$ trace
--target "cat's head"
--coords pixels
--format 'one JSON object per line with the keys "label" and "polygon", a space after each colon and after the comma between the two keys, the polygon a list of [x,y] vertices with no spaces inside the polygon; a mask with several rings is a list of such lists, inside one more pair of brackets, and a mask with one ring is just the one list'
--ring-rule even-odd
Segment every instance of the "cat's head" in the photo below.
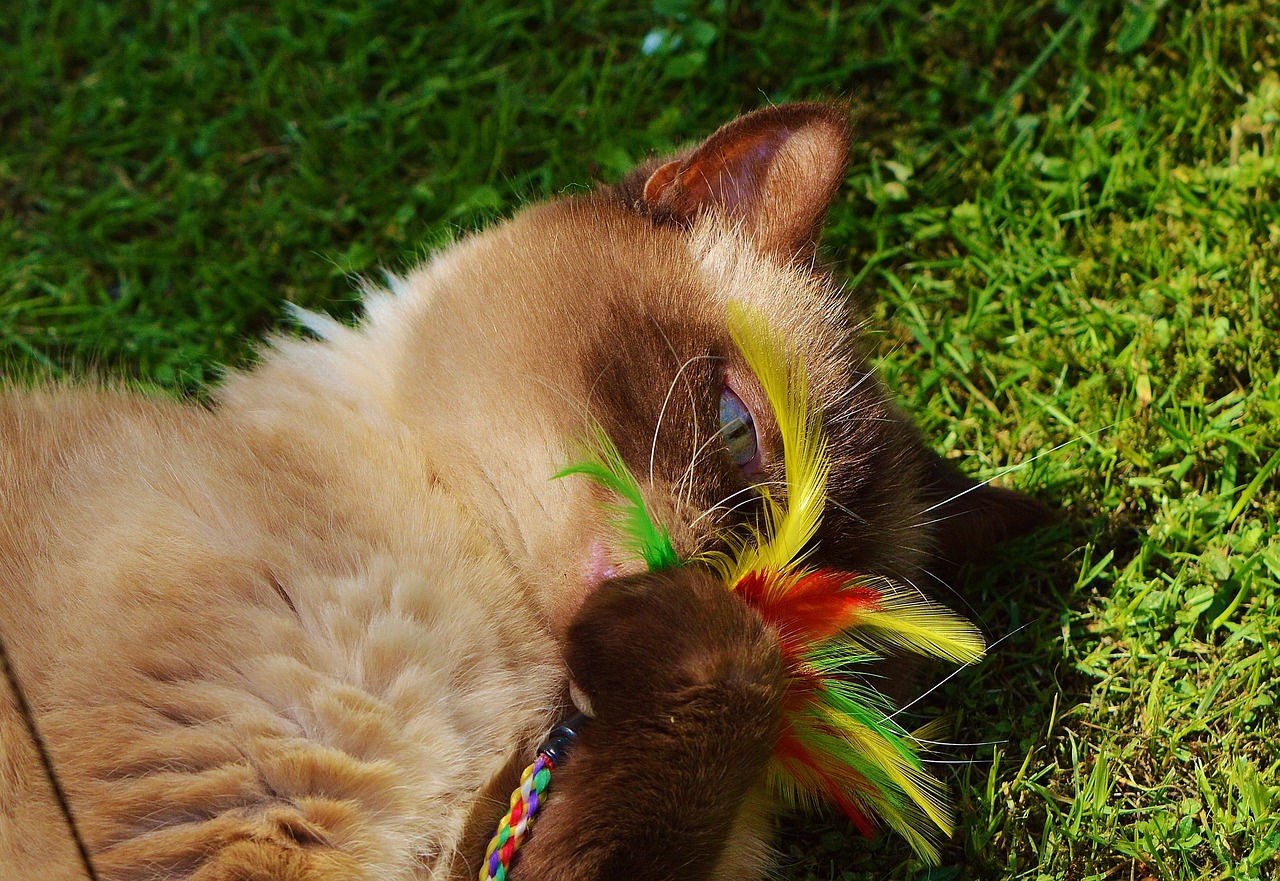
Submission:
{"label": "cat's head", "polygon": [[[611,546],[598,489],[582,478],[552,479],[557,470],[581,455],[580,443],[597,421],[614,440],[682,554],[704,548],[728,521],[755,515],[758,483],[777,487],[782,471],[779,431],[760,385],[729,338],[725,309],[732,300],[756,306],[804,357],[834,457],[829,498],[815,559],[855,571],[913,579],[931,554],[947,555],[1018,531],[1037,520],[1038,506],[1008,491],[976,486],[941,465],[872,371],[872,359],[837,284],[815,265],[816,234],[845,173],[850,134],[846,107],[829,104],[793,104],[762,109],[723,127],[702,144],[674,158],[641,166],[618,185],[537,205],[447,249],[369,302],[371,331],[397,354],[388,381],[394,409],[443,451],[436,479],[463,484],[512,560],[528,573],[557,632],[593,585],[608,575],[636,568]],[[737,415],[748,423],[721,431]]]}

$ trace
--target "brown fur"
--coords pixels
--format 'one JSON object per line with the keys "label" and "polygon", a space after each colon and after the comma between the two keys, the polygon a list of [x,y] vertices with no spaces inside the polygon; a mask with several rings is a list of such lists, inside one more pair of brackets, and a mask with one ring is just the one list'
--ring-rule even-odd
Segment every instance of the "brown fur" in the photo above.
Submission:
{"label": "brown fur", "polygon": [[[834,285],[801,260],[843,167],[848,134],[840,110],[818,104],[766,109],[726,128],[648,185],[654,171],[592,196],[546,203],[453,246],[385,291],[369,291],[366,320],[354,330],[315,315],[303,319],[323,340],[276,339],[253,371],[230,375],[211,410],[106,388],[0,390],[0,627],[101,877],[229,879],[470,878],[511,776],[567,705],[567,671],[589,644],[607,663],[611,629],[627,617],[593,605],[602,548],[620,573],[636,568],[608,549],[596,491],[582,479],[548,479],[572,458],[592,418],[609,429],[683,554],[708,545],[718,524],[752,514],[745,480],[716,441],[718,391],[727,378],[755,413],[771,480],[780,477],[779,439],[761,391],[731,343],[722,318],[729,299],[752,302],[795,341],[809,366],[835,452],[833,495],[817,558],[910,579],[939,540],[932,459],[872,376]],[[736,756],[758,777],[770,723],[769,672],[754,625],[697,586],[640,579],[674,608],[690,606],[687,635],[730,657],[748,646],[756,691],[716,692],[714,712],[675,700],[690,721],[670,730],[637,721],[654,750],[682,756],[665,779],[667,794],[697,792],[688,826],[672,824],[647,877],[759,877],[770,810],[750,775],[701,780],[697,768]],[[74,878],[74,856],[19,717],[0,703],[0,878]],[[618,746],[634,729],[605,721],[589,741],[559,813],[592,813],[592,755],[624,777],[647,768]],[[652,710],[673,694],[664,665],[645,666],[629,682]],[[658,625],[636,635],[638,657],[668,657],[667,630]],[[615,855],[553,877],[620,877]],[[761,724],[736,742],[720,735],[745,714]],[[614,854],[633,854],[662,840],[634,838]],[[703,846],[710,839],[735,843],[717,856]],[[597,794],[606,803],[618,793],[611,779]],[[549,814],[544,841],[559,827]]]}
{"label": "brown fur", "polygon": [[[595,715],[556,774],[555,793],[520,859],[517,877],[553,881],[587,878],[626,878],[635,881],[709,877],[730,841],[727,836],[740,805],[756,785],[778,734],[782,697],[782,666],[775,639],[755,614],[707,574],[689,569],[621,580],[590,595],[570,628],[566,661],[573,678],[589,696]],[[661,629],[662,654],[653,652],[655,626]]]}

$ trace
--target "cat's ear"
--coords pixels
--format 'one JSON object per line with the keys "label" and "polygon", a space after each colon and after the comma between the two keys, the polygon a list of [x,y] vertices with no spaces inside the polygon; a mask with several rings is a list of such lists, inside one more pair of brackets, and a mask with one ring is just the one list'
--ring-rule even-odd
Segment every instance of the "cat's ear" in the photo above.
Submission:
{"label": "cat's ear", "polygon": [[659,219],[687,225],[703,213],[716,212],[746,232],[762,250],[782,260],[805,259],[812,253],[821,222],[846,170],[850,143],[849,108],[838,104],[796,103],[765,108],[728,123],[695,149],[667,162],[639,169],[618,188],[640,210]]}
{"label": "cat's ear", "polygon": [[930,451],[927,475],[927,495],[931,508],[925,516],[938,523],[936,555],[944,561],[955,563],[974,557],[996,544],[1031,532],[1059,519],[1059,514],[1035,499],[1018,492],[973,480],[958,473],[940,457]]}

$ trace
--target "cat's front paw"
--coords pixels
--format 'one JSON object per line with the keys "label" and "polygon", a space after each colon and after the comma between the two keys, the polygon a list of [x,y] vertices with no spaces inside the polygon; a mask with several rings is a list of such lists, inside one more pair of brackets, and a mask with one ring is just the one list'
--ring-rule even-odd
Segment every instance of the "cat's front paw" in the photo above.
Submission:
{"label": "cat's front paw", "polygon": [[691,567],[607,581],[586,600],[569,628],[565,652],[571,675],[596,712],[568,750],[564,766],[556,769],[551,796],[516,865],[516,881],[666,881],[707,877],[727,845],[740,846],[745,799],[764,781],[766,765],[779,733],[783,694],[782,665],[775,635],[751,610],[711,575]]}
{"label": "cat's front paw", "polygon": [[656,716],[696,697],[718,694],[725,701],[754,704],[757,717],[773,715],[781,693],[782,668],[776,637],[760,618],[708,572],[689,567],[607,581],[588,597],[569,627],[565,658],[576,686],[585,693],[595,714],[605,716]]}

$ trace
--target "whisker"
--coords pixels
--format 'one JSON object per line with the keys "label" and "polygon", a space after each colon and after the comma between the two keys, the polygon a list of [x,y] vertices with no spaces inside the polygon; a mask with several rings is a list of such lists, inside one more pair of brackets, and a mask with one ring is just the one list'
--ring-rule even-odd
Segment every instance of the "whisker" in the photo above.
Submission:
{"label": "whisker", "polygon": [[864,525],[869,525],[869,521],[859,515],[851,509],[828,495],[826,502],[844,513],[852,519]]}
{"label": "whisker", "polygon": [[39,731],[32,710],[11,663],[9,653],[4,640],[0,636],[0,665],[3,669],[4,677],[12,693],[20,715],[36,749],[40,762],[78,853],[81,863],[91,881],[99,881],[99,877],[89,855],[88,849],[80,833],[63,786],[55,771],[47,745]]}
{"label": "whisker", "polygon": [[696,468],[702,457],[711,446],[720,439],[721,435],[717,432],[700,445],[697,445],[691,457],[689,464],[676,483],[678,497],[683,486],[687,492],[686,497],[679,500],[686,506],[691,506],[693,479]]}
{"label": "whisker", "polygon": [[[840,396],[841,400],[847,400],[852,397],[859,387],[865,382],[873,378],[875,374],[870,371],[859,371],[861,375],[854,383],[844,387],[840,390]],[[847,415],[852,418],[856,415],[856,410]]]}
{"label": "whisker", "polygon": [[875,357],[871,370],[877,374],[883,373],[885,364],[891,361],[897,354],[905,348],[905,344],[899,340],[893,344],[887,351]]}
{"label": "whisker", "polygon": [[[917,697],[885,717],[884,721],[892,720],[898,715],[906,711],[926,698],[945,684],[965,669],[967,665],[957,668],[933,686]],[[999,638],[988,647],[988,651],[1035,623],[1039,619],[1033,619],[1007,634]]]}
{"label": "whisker", "polygon": [[[944,523],[950,520],[965,517],[968,512],[962,511],[958,511],[946,515],[919,521],[911,525],[910,528],[915,529],[919,529]],[[993,480],[998,478],[992,478]]]}
{"label": "whisker", "polygon": [[[981,617],[977,609],[957,590],[944,582],[936,576],[932,576],[940,583],[957,599],[962,603],[975,619],[980,619]],[[905,576],[901,576],[903,580],[924,597],[928,598],[929,595],[922,590],[912,581]],[[921,571],[931,575],[928,571],[922,568]]]}
{"label": "whisker", "polygon": [[[661,336],[668,349],[678,361],[679,355],[661,322],[650,315],[650,319]],[[697,414],[697,401],[692,384],[686,380],[686,390],[689,400],[691,413]],[[700,431],[701,423],[695,416],[693,424],[695,449],[700,446]],[[651,449],[650,468],[650,483],[652,486],[652,473],[654,452],[658,435],[658,431],[656,426],[654,437],[654,445]],[[686,364],[681,367],[673,382],[679,380]],[[692,499],[692,479],[688,488],[688,498]],[[706,355],[702,357],[720,360],[714,356]],[[663,409],[665,410],[666,402],[664,401]],[[662,420],[659,416],[659,427]]]}
{"label": "whisker", "polygon": [[927,568],[921,567],[921,572],[929,576],[945,588],[949,592],[959,595],[959,593],[956,588]]}
{"label": "whisker", "polygon": [[705,456],[719,443],[723,443],[723,439],[721,434],[718,430],[709,436],[707,440],[699,444],[695,432],[695,442],[696,448],[688,466],[680,480],[684,483],[684,504],[692,507],[693,492],[695,484],[694,478],[697,467]]}
{"label": "whisker", "polygon": [[955,748],[974,748],[986,746],[995,746],[1005,744],[1011,741],[1007,739],[979,742],[949,742],[937,741],[913,736],[909,738],[916,743],[932,746]]}
{"label": "whisker", "polygon": [[923,574],[927,575],[940,585],[949,594],[962,603],[972,616],[975,621],[982,622],[982,615],[974,605],[955,587],[928,569],[922,566],[920,570]]}
{"label": "whisker", "polygon": [[717,432],[700,444],[695,440],[695,447],[688,464],[675,484],[675,493],[678,504],[684,507],[691,507],[695,473],[698,465],[708,449],[720,436]]}
{"label": "whisker", "polygon": [[[654,463],[656,456],[656,447],[667,408],[678,383],[685,370],[694,363],[705,360],[716,360],[718,356],[710,355],[695,355],[687,359],[680,367],[672,380],[660,411],[653,435],[650,454],[648,475],[650,488],[653,484]],[[692,398],[692,390],[688,391]]]}
{"label": "whisker", "polygon": [[1092,432],[1087,433],[1082,437],[1072,438],[1017,464],[1009,466],[990,478],[966,489],[928,507],[918,513],[923,514],[927,513],[986,486],[1008,474],[1026,467],[1039,459],[1052,454],[1063,448],[1080,442],[1085,438],[1093,436],[1109,430],[1120,423],[1116,422]]}
{"label": "whisker", "polygon": [[731,513],[741,507],[754,502],[756,498],[748,498],[726,509],[723,505],[736,496],[755,492],[760,486],[785,486],[785,481],[776,480],[753,484],[752,486],[737,490],[721,499],[714,505],[706,510],[690,523],[690,528],[694,527],[704,518],[713,514]]}

